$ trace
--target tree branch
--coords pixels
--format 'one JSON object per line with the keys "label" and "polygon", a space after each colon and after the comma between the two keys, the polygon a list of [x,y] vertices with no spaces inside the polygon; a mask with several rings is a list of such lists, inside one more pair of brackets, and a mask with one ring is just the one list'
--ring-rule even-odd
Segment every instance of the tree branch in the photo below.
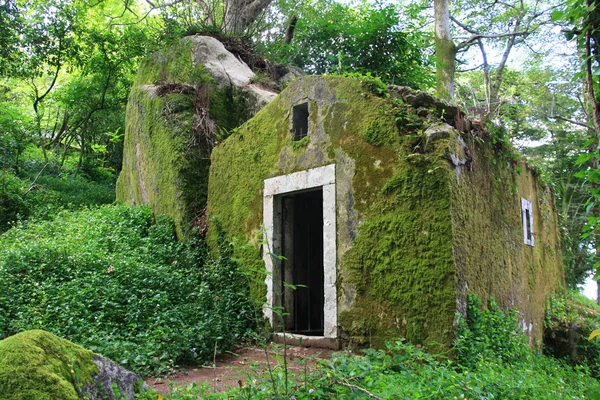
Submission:
{"label": "tree branch", "polygon": [[147,4],[148,4],[154,9],[159,9],[176,5],[185,1],[186,0],[173,0],[173,1],[162,4],[158,4],[158,5],[154,2],[150,0],[145,0]]}
{"label": "tree branch", "polygon": [[553,119],[559,120],[573,124],[579,126],[586,128],[589,128],[588,124],[584,123],[583,123],[559,116],[555,116],[548,116],[548,118]]}
{"label": "tree branch", "polygon": [[482,63],[472,68],[464,69],[457,70],[457,72],[461,73],[473,71],[478,69],[485,65]]}
{"label": "tree branch", "polygon": [[508,37],[513,39],[519,36],[528,36],[532,32],[525,29],[525,31],[516,32],[501,34],[492,34],[488,35],[484,34],[477,34],[457,45],[457,48],[460,49],[472,45],[476,41],[483,39],[492,39],[503,38]]}
{"label": "tree branch", "polygon": [[450,19],[461,28],[470,33],[475,35],[479,33],[463,24],[456,19],[454,17],[450,16]]}
{"label": "tree branch", "polygon": [[357,390],[365,394],[370,398],[378,400],[383,400],[382,398],[375,395],[365,389],[353,384],[343,381],[336,381],[336,383],[354,390]]}
{"label": "tree branch", "polygon": [[38,179],[44,170],[49,164],[49,162],[46,162],[37,174],[36,176],[28,188],[23,194],[23,197],[27,195],[35,186]]}

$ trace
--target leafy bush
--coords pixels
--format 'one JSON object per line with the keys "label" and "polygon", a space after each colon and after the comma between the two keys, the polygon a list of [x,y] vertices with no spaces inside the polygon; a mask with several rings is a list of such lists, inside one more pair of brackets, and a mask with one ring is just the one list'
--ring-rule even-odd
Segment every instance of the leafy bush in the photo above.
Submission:
{"label": "leafy bush", "polygon": [[254,308],[248,301],[246,280],[239,273],[226,245],[222,245],[220,257],[215,261],[210,260],[205,246],[199,242],[181,243],[176,240],[171,222],[163,218],[155,218],[148,208],[132,208],[118,205],[74,212],[63,211],[52,221],[42,221],[23,224],[0,235],[0,333],[7,335],[30,329],[44,329],[104,355],[137,372],[146,374],[166,372],[177,363],[203,362],[217,350],[224,350],[245,334],[254,319]]}
{"label": "leafy bush", "polygon": [[310,73],[322,74],[335,72],[339,73],[351,71],[362,73],[371,73],[390,83],[420,88],[431,87],[434,82],[427,68],[429,60],[424,49],[430,41],[429,35],[411,24],[417,14],[403,18],[393,5],[374,5],[364,4],[360,6],[331,2],[313,7],[299,18],[292,43],[287,44],[280,40],[262,45],[269,58],[279,62],[295,64]]}
{"label": "leafy bush", "polygon": [[460,364],[469,368],[474,368],[486,363],[498,361],[508,363],[516,363],[527,359],[531,354],[525,335],[518,328],[518,313],[514,310],[502,311],[498,306],[494,299],[490,298],[487,309],[483,310],[481,300],[473,294],[468,295],[467,317],[466,321],[461,317],[459,317],[456,334],[455,346]]}
{"label": "leafy bush", "polygon": [[594,377],[600,378],[600,340],[588,340],[588,337],[593,330],[600,327],[600,307],[593,301],[573,290],[567,291],[553,295],[548,302],[546,312],[544,342],[546,354],[563,359],[572,365],[582,365],[590,368]]}

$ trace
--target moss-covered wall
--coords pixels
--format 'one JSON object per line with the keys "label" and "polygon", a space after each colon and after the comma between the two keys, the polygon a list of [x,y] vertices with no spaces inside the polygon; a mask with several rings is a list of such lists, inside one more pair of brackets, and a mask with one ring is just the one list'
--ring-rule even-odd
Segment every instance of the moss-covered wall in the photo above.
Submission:
{"label": "moss-covered wall", "polygon": [[[464,313],[466,308],[466,292],[473,292],[485,301],[492,295],[502,307],[517,307],[521,313],[523,328],[529,335],[531,342],[541,343],[546,299],[564,282],[558,227],[552,192],[542,182],[536,171],[528,167],[525,161],[501,146],[493,146],[490,142],[467,142],[467,148],[473,160],[461,170],[460,181],[456,175],[450,177],[452,190],[453,246],[456,262],[459,311]],[[533,203],[534,233],[535,242],[533,247],[525,244],[521,211],[521,196]]]}
{"label": "moss-covered wall", "polygon": [[[213,151],[209,190],[208,216],[214,219],[209,231],[209,241],[216,241],[216,222],[234,240],[237,258],[253,277],[252,295],[258,305],[265,302],[265,274],[260,252],[264,179],[336,163],[338,322],[342,339],[347,343],[378,345],[392,336],[403,336],[416,343],[449,345],[452,339],[456,312],[464,312],[466,292],[474,292],[484,299],[494,296],[505,307],[517,306],[524,315],[524,326],[531,338],[540,339],[545,299],[562,281],[560,253],[552,195],[534,172],[503,147],[458,131],[442,121],[429,109],[427,117],[417,117],[414,108],[374,93],[368,83],[346,78],[312,76],[293,83],[272,102]],[[291,130],[292,106],[309,102],[309,137],[294,143]],[[535,247],[523,244],[520,197],[528,198],[534,205]]]}
{"label": "moss-covered wall", "polygon": [[[417,139],[398,130],[396,119],[398,108],[386,99],[376,96],[358,80],[332,77],[308,77],[292,84],[276,99],[213,151],[209,188],[208,214],[239,244],[250,241],[253,246],[237,246],[238,260],[255,274],[253,296],[258,303],[265,303],[264,267],[259,252],[264,179],[330,164],[336,163],[338,304],[340,325],[343,339],[364,344],[381,344],[386,338],[402,335],[415,342],[427,343],[433,341],[449,344],[456,305],[449,182],[446,161],[439,157],[420,154]],[[291,106],[309,101],[310,124],[309,139],[293,143],[290,126]],[[447,142],[441,142],[441,147],[431,144],[431,153],[446,152]],[[214,225],[209,231],[209,240],[216,240]]]}
{"label": "moss-covered wall", "polygon": [[194,90],[201,86],[208,91],[210,99],[208,106],[210,115],[216,126],[216,131],[228,131],[238,126],[247,119],[245,100],[234,88],[217,86],[212,78],[201,65],[194,63],[192,43],[185,39],[165,50],[154,53],[142,62],[128,100],[122,171],[117,182],[117,200],[130,204],[149,204],[155,213],[169,215],[174,221],[179,238],[189,237],[194,219],[199,216],[206,204],[210,150],[206,144],[193,139],[192,131],[196,110]]}

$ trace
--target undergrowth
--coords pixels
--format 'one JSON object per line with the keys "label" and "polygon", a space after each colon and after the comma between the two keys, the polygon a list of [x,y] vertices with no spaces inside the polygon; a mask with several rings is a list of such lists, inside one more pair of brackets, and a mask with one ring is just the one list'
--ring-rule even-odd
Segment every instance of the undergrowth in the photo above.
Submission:
{"label": "undergrowth", "polygon": [[226,349],[249,332],[256,312],[248,299],[247,280],[239,272],[226,243],[221,241],[219,258],[213,260],[202,242],[177,242],[172,223],[165,218],[155,217],[148,208],[134,208],[118,205],[88,210],[60,212],[54,220],[21,223],[0,236],[0,335],[8,336],[28,329],[44,329],[112,359],[129,369],[142,374],[168,373],[176,364],[206,362],[216,352]]}
{"label": "undergrowth", "polygon": [[588,337],[593,330],[600,328],[600,307],[593,301],[573,290],[569,290],[552,295],[547,304],[546,311],[544,341],[546,345],[544,349],[545,353],[554,357],[562,359],[571,365],[583,365],[590,368],[594,377],[600,378],[600,339],[588,340]]}
{"label": "undergrowth", "polygon": [[[525,336],[517,325],[518,315],[514,312],[501,311],[492,300],[486,309],[482,308],[481,301],[474,296],[469,296],[468,318],[460,320],[455,345],[455,357],[429,354],[422,349],[399,340],[388,344],[386,349],[377,350],[367,349],[362,356],[345,353],[335,354],[332,359],[323,361],[318,368],[307,376],[301,374],[289,375],[287,385],[283,380],[285,376],[280,369],[260,377],[250,376],[246,383],[223,393],[213,393],[207,385],[176,387],[170,395],[151,393],[140,394],[141,399],[156,399],[161,398],[175,400],[214,399],[421,399],[585,399],[600,398],[600,386],[585,367],[572,367],[556,359],[539,354],[528,347]],[[284,387],[290,387],[286,393]]]}
{"label": "undergrowth", "polygon": [[74,177],[68,174],[45,173],[45,171],[19,176],[9,171],[0,169],[0,233],[7,230],[18,221],[22,221],[33,218],[42,219],[50,219],[63,209],[77,209],[111,203],[115,200],[114,185],[113,181],[93,181],[80,176]]}

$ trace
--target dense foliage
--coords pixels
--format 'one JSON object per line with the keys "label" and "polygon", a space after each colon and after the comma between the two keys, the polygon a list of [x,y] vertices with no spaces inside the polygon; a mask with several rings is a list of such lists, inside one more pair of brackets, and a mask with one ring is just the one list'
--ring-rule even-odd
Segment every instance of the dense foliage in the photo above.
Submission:
{"label": "dense foliage", "polygon": [[4,336],[31,329],[44,329],[113,359],[128,368],[141,373],[164,373],[176,364],[206,361],[214,352],[224,350],[244,335],[254,319],[254,309],[248,302],[244,276],[240,275],[226,245],[221,246],[221,254],[217,261],[212,261],[201,243],[177,243],[171,222],[162,218],[155,218],[147,208],[129,208],[125,206],[105,206],[97,209],[61,213],[52,221],[31,222],[14,228],[0,236],[0,332]]}
{"label": "dense foliage", "polygon": [[297,23],[293,41],[288,44],[279,41],[267,43],[264,47],[271,58],[299,66],[307,72],[316,74],[349,72],[370,73],[381,78],[389,83],[424,88],[432,86],[434,77],[428,70],[429,60],[425,49],[430,38],[426,32],[419,31],[408,23],[400,24],[402,17],[397,8],[393,6],[378,6],[364,5],[355,7],[334,2],[326,3],[315,4],[313,9],[304,11]]}
{"label": "dense foliage", "polygon": [[600,326],[600,307],[589,299],[574,291],[569,291],[562,293],[557,293],[549,299],[547,306],[547,312],[545,324],[545,335],[544,340],[545,344],[544,353],[562,359],[572,365],[584,365],[590,369],[594,377],[600,378],[600,343],[598,339],[588,340],[589,334]]}
{"label": "dense foliage", "polygon": [[[62,167],[51,159],[45,163],[40,155],[26,154],[17,174],[10,169],[0,169],[0,233],[5,231],[18,221],[24,221],[33,217],[39,219],[51,219],[60,211],[64,209],[78,209],[86,207],[112,203],[115,199],[114,184],[114,174],[110,171],[96,165],[84,164],[80,175],[74,175],[75,167],[72,162],[68,162]],[[29,150],[36,149],[30,146]]]}
{"label": "dense foliage", "polygon": [[[227,393],[211,394],[209,388],[189,386],[177,389],[164,398],[176,400],[241,398],[250,399],[291,398],[300,399],[423,399],[428,398],[451,399],[585,399],[600,395],[600,384],[589,375],[589,371],[583,367],[572,368],[555,359],[538,354],[528,347],[526,338],[517,325],[517,315],[513,312],[501,312],[492,300],[487,309],[481,308],[481,301],[470,295],[467,320],[461,320],[455,346],[458,359],[454,360],[441,355],[433,355],[420,348],[399,341],[389,344],[385,350],[366,349],[363,355],[337,354],[330,360],[323,361],[319,368],[308,376],[293,376],[286,383],[286,374],[276,369],[273,374],[256,379],[252,377],[243,388],[236,388]],[[156,399],[156,394],[145,394],[145,399]]]}

